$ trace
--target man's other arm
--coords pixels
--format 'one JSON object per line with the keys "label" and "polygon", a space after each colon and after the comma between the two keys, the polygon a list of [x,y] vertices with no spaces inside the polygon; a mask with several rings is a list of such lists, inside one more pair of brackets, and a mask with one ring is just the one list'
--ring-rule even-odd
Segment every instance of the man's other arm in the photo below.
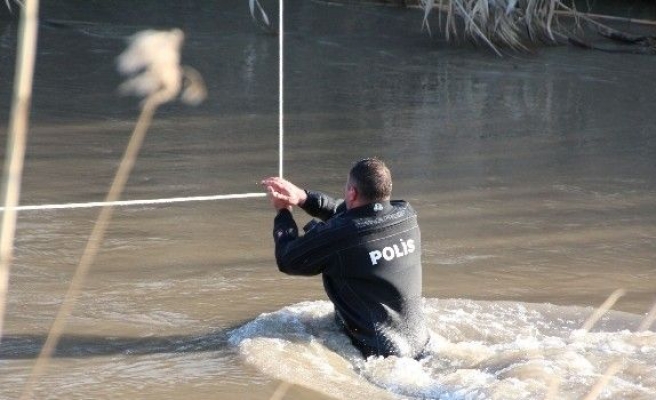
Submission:
{"label": "man's other arm", "polygon": [[273,233],[275,244],[275,254],[278,267],[281,272],[292,275],[315,275],[321,273],[329,261],[329,257],[335,254],[339,239],[339,235],[333,226],[321,223],[310,230],[303,236],[299,236],[298,229],[291,212],[287,208],[279,211],[274,220],[274,229]]}
{"label": "man's other arm", "polygon": [[345,205],[343,200],[336,200],[329,196],[321,192],[315,191],[305,191],[306,195],[305,201],[300,207],[310,215],[320,219],[325,222],[336,214],[345,210]]}

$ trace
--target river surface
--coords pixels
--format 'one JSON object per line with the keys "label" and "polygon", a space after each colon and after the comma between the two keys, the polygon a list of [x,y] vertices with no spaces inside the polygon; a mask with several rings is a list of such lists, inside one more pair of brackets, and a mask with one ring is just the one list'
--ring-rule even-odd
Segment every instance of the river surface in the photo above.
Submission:
{"label": "river surface", "polygon": [[[55,356],[34,390],[38,399],[269,399],[283,381],[291,383],[286,399],[541,399],[551,392],[559,399],[581,399],[614,361],[620,360],[620,370],[600,396],[605,399],[656,399],[656,336],[653,331],[635,332],[656,298],[656,60],[651,56],[603,53],[568,47],[540,47],[529,53],[511,53],[502,58],[485,48],[448,44],[421,31],[422,14],[417,10],[293,1],[286,4],[284,175],[301,186],[340,195],[350,163],[366,156],[381,156],[393,170],[395,197],[409,200],[417,210],[422,231],[425,309],[433,335],[428,357],[419,361],[398,358],[362,360],[332,324],[332,311],[318,277],[289,277],[276,271],[271,236],[273,210],[264,198],[118,207]],[[180,27],[186,33],[182,61],[203,73],[210,94],[206,102],[196,108],[174,103],[159,108],[122,198],[128,200],[260,192],[259,179],[278,173],[278,40],[252,24],[246,1],[224,0],[217,2],[129,1],[48,3],[43,5],[31,122],[21,198],[23,206],[103,201],[139,112],[138,99],[118,96],[115,61],[129,35],[144,29]],[[78,263],[99,208],[20,211],[4,333],[0,347],[0,399],[18,398]],[[17,25],[5,19],[0,26],[0,103],[6,123],[10,103]],[[596,307],[619,287],[628,292],[588,334],[580,329]],[[273,2],[263,2],[275,21]],[[297,210],[299,224],[308,218]]]}

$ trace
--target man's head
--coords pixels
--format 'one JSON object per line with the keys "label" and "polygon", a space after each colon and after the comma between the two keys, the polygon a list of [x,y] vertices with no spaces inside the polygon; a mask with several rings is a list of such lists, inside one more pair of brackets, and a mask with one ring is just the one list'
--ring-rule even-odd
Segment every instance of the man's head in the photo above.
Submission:
{"label": "man's head", "polygon": [[345,201],[348,209],[379,201],[389,200],[392,192],[392,183],[391,174],[384,162],[376,158],[368,158],[356,162],[350,171],[346,186]]}

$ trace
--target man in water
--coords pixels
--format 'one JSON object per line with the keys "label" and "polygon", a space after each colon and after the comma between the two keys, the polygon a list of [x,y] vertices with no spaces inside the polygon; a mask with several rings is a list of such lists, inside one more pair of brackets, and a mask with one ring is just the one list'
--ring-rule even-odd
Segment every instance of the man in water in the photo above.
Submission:
{"label": "man in water", "polygon": [[[420,231],[414,209],[405,201],[391,201],[392,181],[390,172],[382,160],[370,158],[356,162],[350,171],[344,191],[344,200],[337,201],[321,192],[307,191],[279,177],[270,177],[263,181],[273,205],[278,212],[274,220],[275,255],[280,272],[295,275],[311,275],[322,274],[324,287],[328,296],[334,305],[337,322],[364,356],[386,356],[419,357],[428,340],[422,308],[422,276]],[[295,205],[322,222],[313,220],[304,227],[305,234],[300,236],[291,211]]]}

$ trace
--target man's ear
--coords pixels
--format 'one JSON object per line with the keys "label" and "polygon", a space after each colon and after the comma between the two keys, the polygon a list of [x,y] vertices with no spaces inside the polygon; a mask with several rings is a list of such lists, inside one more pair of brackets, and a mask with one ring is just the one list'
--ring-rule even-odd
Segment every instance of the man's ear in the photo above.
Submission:
{"label": "man's ear", "polygon": [[349,203],[351,204],[355,202],[359,197],[359,192],[358,192],[356,187],[352,185],[350,185],[347,191],[347,195],[349,198]]}

